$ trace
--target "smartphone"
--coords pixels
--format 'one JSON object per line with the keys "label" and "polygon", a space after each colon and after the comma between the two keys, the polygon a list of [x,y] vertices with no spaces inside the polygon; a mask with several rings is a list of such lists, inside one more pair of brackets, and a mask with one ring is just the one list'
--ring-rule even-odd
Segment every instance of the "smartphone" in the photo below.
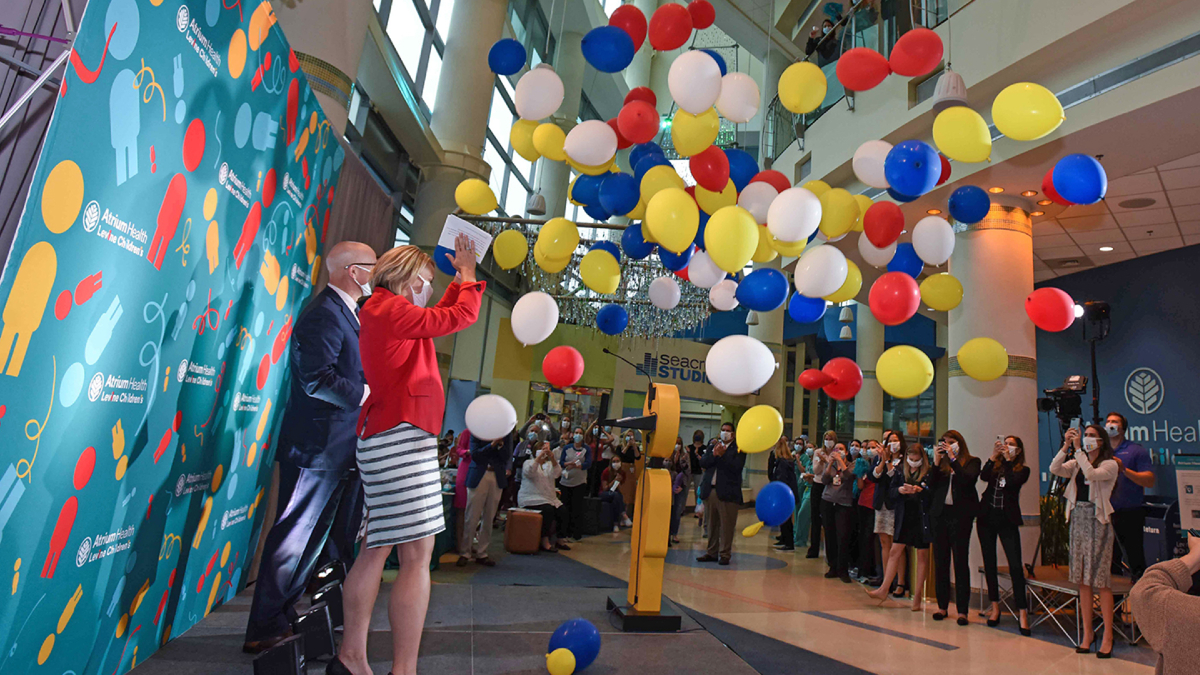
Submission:
{"label": "smartphone", "polygon": [[1081,429],[1081,418],[1076,417],[1072,419],[1070,424],[1070,428],[1078,430]]}

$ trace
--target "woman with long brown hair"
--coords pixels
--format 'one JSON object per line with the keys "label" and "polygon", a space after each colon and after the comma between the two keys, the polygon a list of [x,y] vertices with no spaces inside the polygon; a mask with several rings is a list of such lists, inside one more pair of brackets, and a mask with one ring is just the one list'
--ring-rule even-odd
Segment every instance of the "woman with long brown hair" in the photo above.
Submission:
{"label": "woman with long brown hair", "polygon": [[1018,436],[1008,436],[995,442],[991,459],[983,464],[979,479],[987,484],[982,497],[976,525],[991,606],[987,622],[990,627],[998,626],[1001,612],[998,582],[997,538],[1004,548],[1011,577],[1014,603],[1019,611],[1020,633],[1029,637],[1028,607],[1019,529],[1022,523],[1022,515],[1019,502],[1020,491],[1029,478],[1030,469],[1026,464],[1023,442]]}
{"label": "woman with long brown hair", "polygon": [[932,471],[928,456],[920,443],[913,443],[907,448],[901,470],[895,471],[889,490],[895,513],[895,533],[887,561],[884,577],[880,587],[867,593],[872,597],[882,601],[888,599],[888,592],[906,548],[910,546],[917,550],[916,585],[913,592],[912,611],[917,612],[923,610],[923,584],[928,572],[930,540],[926,525],[931,492],[930,483]]}
{"label": "woman with long brown hair", "polygon": [[670,474],[672,485],[672,504],[669,530],[670,544],[679,544],[678,532],[683,511],[689,491],[691,472],[690,457],[687,449],[683,444],[682,437],[677,436],[672,454],[665,464]]}
{"label": "woman with long brown hair", "polygon": [[[775,459],[771,480],[784,483],[791,489],[794,499],[797,495],[796,470],[788,436],[784,435],[778,440],[773,451],[773,455]],[[778,544],[774,549],[782,551],[794,551],[794,514],[785,522],[781,526],[781,536]]]}
{"label": "woman with long brown hair", "polygon": [[948,430],[941,437],[935,449],[935,461],[930,509],[935,567],[935,592],[939,610],[932,615],[935,622],[947,618],[950,601],[950,581],[952,564],[955,583],[954,598],[960,627],[968,625],[971,588],[970,577],[969,552],[973,523],[978,507],[978,494],[976,486],[981,469],[981,459],[972,456],[964,438],[958,431]]}

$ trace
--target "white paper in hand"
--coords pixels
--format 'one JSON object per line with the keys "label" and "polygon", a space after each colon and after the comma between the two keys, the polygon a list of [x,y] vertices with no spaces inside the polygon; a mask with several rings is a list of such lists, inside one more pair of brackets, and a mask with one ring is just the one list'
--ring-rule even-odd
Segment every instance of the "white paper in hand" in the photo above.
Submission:
{"label": "white paper in hand", "polygon": [[486,231],[454,215],[448,215],[438,241],[438,246],[447,248],[453,252],[455,248],[455,238],[461,234],[466,235],[474,244],[477,263],[481,263],[492,241],[492,236]]}

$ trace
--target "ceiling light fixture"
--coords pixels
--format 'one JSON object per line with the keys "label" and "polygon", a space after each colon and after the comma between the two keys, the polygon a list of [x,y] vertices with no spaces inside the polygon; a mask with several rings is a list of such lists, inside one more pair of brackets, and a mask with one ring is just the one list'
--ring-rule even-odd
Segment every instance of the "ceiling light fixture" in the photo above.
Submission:
{"label": "ceiling light fixture", "polygon": [[1020,193],[1022,197],[1031,197],[1036,195],[1039,193],[1035,190],[1027,190]]}
{"label": "ceiling light fixture", "polygon": [[927,210],[927,214],[930,215],[939,215],[943,212],[939,209],[935,208],[932,208]]}
{"label": "ceiling light fixture", "polygon": [[988,189],[987,192],[994,194],[999,194],[1004,192],[1006,190],[1002,187],[996,186]]}
{"label": "ceiling light fixture", "polygon": [[1044,199],[1036,202],[1038,206],[1047,206],[1053,203],[1052,200],[1048,199]]}
{"label": "ceiling light fixture", "polygon": [[1037,211],[1030,212],[1029,216],[1034,217],[1039,217],[1045,215],[1044,211],[1037,210]]}
{"label": "ceiling light fixture", "polygon": [[1099,251],[1104,252],[1111,252],[1115,249],[1111,246],[1101,246],[1100,248],[1099,246]]}

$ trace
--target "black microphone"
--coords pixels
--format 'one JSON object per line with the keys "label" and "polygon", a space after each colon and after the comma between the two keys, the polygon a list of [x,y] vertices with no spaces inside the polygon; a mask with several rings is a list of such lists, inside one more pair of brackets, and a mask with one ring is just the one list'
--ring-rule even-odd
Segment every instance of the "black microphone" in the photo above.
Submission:
{"label": "black microphone", "polygon": [[638,372],[647,377],[650,385],[650,389],[653,389],[653,381],[651,376],[640,366],[632,362],[618,354],[609,350],[606,346],[602,351],[607,354],[611,355],[623,361],[634,368]]}

